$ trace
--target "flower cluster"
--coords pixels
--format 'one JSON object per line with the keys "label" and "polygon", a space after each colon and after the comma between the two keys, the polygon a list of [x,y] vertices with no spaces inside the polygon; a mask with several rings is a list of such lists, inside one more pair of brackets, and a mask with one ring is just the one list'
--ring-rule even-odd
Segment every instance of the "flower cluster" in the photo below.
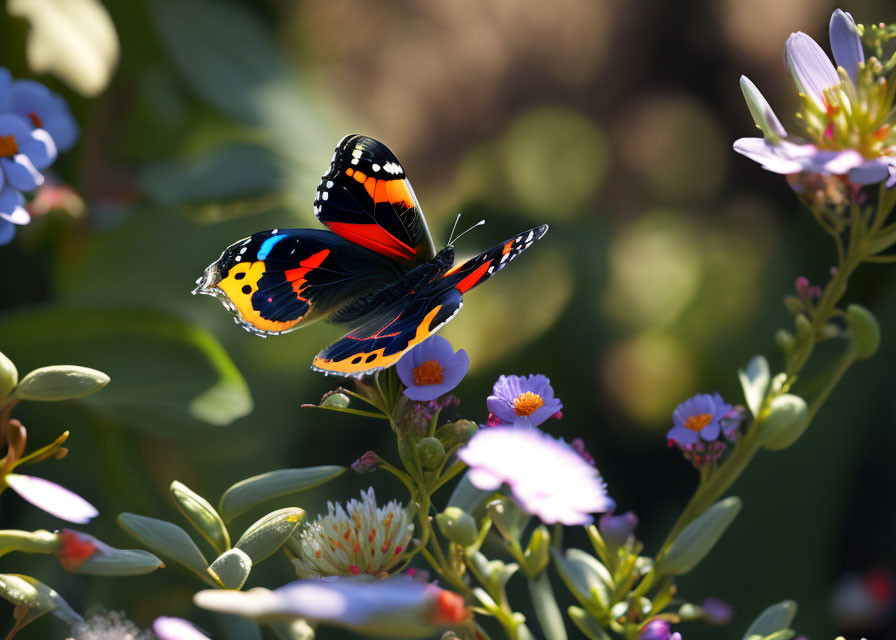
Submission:
{"label": "flower cluster", "polygon": [[888,188],[896,184],[896,131],[893,127],[894,92],[889,86],[882,63],[875,58],[865,59],[861,38],[861,29],[849,14],[838,9],[833,13],[830,23],[830,44],[837,67],[833,65],[825,52],[811,37],[801,32],[793,33],[785,44],[785,60],[802,102],[797,118],[801,126],[800,135],[792,135],[785,129],[764,97],[749,79],[741,77],[741,87],[753,119],[763,134],[763,138],[741,138],[734,143],[735,150],[761,164],[765,169],[792,177],[791,184],[800,192],[807,183],[801,176],[837,176],[853,185],[865,185],[886,181]]}
{"label": "flower cluster", "polygon": [[30,214],[25,210],[23,193],[32,191],[45,182],[41,172],[49,167],[55,160],[59,151],[64,151],[72,147],[77,139],[78,131],[76,123],[63,99],[42,85],[30,80],[13,80],[8,70],[0,66],[0,245],[9,243],[15,235],[15,225],[24,225],[30,221]]}
{"label": "flower cluster", "polygon": [[667,433],[668,446],[677,446],[690,461],[698,468],[716,461],[726,449],[726,443],[737,441],[742,420],[740,411],[725,402],[719,393],[711,394],[699,394],[679,404],[673,413],[673,426]]}

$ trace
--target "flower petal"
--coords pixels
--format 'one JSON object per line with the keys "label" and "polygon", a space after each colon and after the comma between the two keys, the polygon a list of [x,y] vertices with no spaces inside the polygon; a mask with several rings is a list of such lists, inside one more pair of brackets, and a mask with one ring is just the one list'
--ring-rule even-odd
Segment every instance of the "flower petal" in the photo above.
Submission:
{"label": "flower petal", "polygon": [[763,132],[763,136],[773,142],[778,138],[785,137],[787,133],[767,101],[752,82],[745,76],[740,77],[740,86],[749,110],[758,128]]}
{"label": "flower petal", "polygon": [[864,62],[864,55],[860,36],[855,22],[849,13],[844,12],[840,9],[836,9],[832,15],[829,27],[830,45],[837,65],[845,69],[853,83],[856,84],[859,67],[860,63]]}
{"label": "flower petal", "polygon": [[53,482],[41,478],[16,474],[8,474],[5,479],[9,487],[27,501],[39,508],[59,518],[72,522],[84,524],[99,514],[95,507],[73,492]]}
{"label": "flower petal", "polygon": [[800,32],[795,32],[789,37],[785,46],[785,61],[799,90],[817,104],[820,109],[825,110],[825,90],[840,84],[840,78],[830,60],[820,46],[807,34]]}
{"label": "flower petal", "polygon": [[188,621],[181,618],[171,617],[157,617],[153,623],[153,631],[160,640],[208,640],[209,636],[203,633]]}
{"label": "flower petal", "polygon": [[493,414],[506,423],[513,423],[517,417],[509,401],[495,395],[488,397],[486,402],[489,412]]}
{"label": "flower petal", "polygon": [[10,223],[20,225],[24,225],[29,223],[31,218],[30,215],[24,207],[24,198],[19,192],[11,187],[6,187],[0,193],[0,218]]}
{"label": "flower petal", "polygon": [[0,158],[0,163],[7,180],[11,187],[19,191],[31,191],[44,182],[44,178],[36,168],[27,155],[20,153],[11,158]]}
{"label": "flower petal", "polygon": [[0,246],[2,246],[10,243],[14,237],[16,232],[15,225],[6,221],[7,220],[0,219]]}
{"label": "flower petal", "polygon": [[878,183],[886,179],[890,176],[890,168],[896,163],[896,159],[884,156],[867,161],[849,171],[849,179],[856,184],[865,185]]}
{"label": "flower petal", "polygon": [[19,143],[21,153],[27,155],[37,169],[42,170],[51,165],[56,158],[58,153],[55,143],[49,133],[42,129],[35,129],[30,133],[29,137]]}
{"label": "flower petal", "polygon": [[782,152],[779,144],[772,143],[763,138],[742,138],[735,141],[733,147],[735,151],[757,162],[765,169],[780,174],[788,174],[801,172],[803,166],[799,161],[788,157]]}

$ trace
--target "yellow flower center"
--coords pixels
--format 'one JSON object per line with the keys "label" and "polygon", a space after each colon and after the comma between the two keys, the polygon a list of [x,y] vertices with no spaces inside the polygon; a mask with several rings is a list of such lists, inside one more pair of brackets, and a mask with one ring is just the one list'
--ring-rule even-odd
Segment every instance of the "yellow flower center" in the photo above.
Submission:
{"label": "yellow flower center", "polygon": [[519,416],[528,416],[545,405],[543,398],[539,395],[533,392],[527,391],[516,397],[513,401],[513,406],[515,414]]}
{"label": "yellow flower center", "polygon": [[684,427],[693,431],[697,432],[701,431],[704,427],[712,421],[713,415],[711,414],[699,414],[688,417],[684,424]]}
{"label": "yellow flower center", "polygon": [[441,363],[436,360],[429,360],[414,368],[412,372],[415,386],[425,386],[437,384],[441,384],[444,378],[443,373],[443,369]]}
{"label": "yellow flower center", "polygon": [[0,137],[0,157],[11,157],[17,154],[19,150],[14,135],[4,135]]}

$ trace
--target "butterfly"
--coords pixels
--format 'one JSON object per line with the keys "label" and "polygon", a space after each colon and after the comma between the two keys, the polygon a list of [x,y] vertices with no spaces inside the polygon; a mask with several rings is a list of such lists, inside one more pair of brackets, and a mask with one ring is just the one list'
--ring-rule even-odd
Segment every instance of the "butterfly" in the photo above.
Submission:
{"label": "butterfly", "polygon": [[313,360],[312,368],[326,374],[359,377],[394,365],[403,354],[426,339],[454,317],[462,306],[463,294],[492,276],[548,231],[547,224],[529,229],[456,266],[453,242],[437,253],[414,191],[396,157],[383,143],[358,133],[343,138],[337,146],[329,168],[320,181],[314,203],[315,215],[328,229],[276,229],[256,233],[227,247],[220,258],[206,268],[193,293],[217,296],[234,315],[235,322],[260,337],[284,333],[321,319],[354,327],[343,337],[321,351]]}

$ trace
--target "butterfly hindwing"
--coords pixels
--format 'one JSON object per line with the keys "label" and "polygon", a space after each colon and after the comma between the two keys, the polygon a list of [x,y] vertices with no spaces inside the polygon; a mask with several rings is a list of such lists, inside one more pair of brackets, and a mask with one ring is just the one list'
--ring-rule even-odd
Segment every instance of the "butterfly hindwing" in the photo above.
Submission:
{"label": "butterfly hindwing", "polygon": [[434,333],[455,316],[462,306],[464,293],[491,277],[547,232],[547,224],[522,233],[438,275],[421,286],[410,287],[406,295],[360,319],[359,326],[319,353],[311,366],[319,371],[347,376],[361,376],[395,364],[402,355]]}
{"label": "butterfly hindwing", "polygon": [[435,249],[421,209],[408,179],[394,154],[383,144],[366,136],[355,134],[344,137],[337,146],[329,169],[320,182],[313,208],[319,220],[337,234],[352,242],[390,258],[403,265],[411,266],[425,261],[435,256]]}
{"label": "butterfly hindwing", "polygon": [[255,234],[228,247],[219,259],[206,269],[194,292],[216,296],[234,313],[235,321],[249,331],[262,336],[284,333],[328,315],[349,300],[400,278],[402,273],[393,262],[376,253],[358,246],[328,231],[304,229],[274,230]]}

